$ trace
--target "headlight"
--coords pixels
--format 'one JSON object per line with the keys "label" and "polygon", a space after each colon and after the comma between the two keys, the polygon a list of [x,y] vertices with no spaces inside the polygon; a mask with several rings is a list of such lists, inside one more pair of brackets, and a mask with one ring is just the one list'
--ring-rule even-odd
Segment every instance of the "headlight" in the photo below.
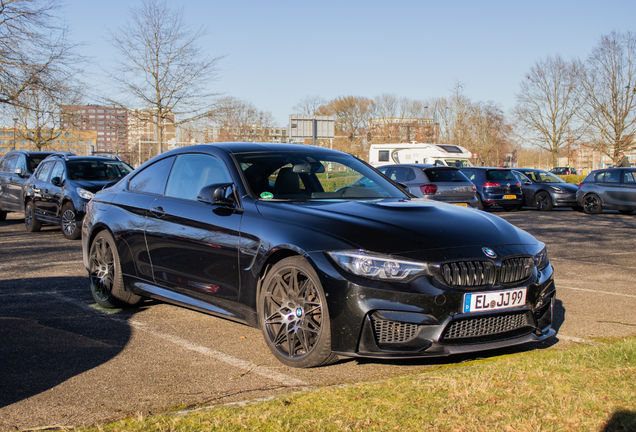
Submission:
{"label": "headlight", "polygon": [[89,200],[93,198],[95,194],[82,188],[79,187],[75,189],[77,193],[81,198]]}
{"label": "headlight", "polygon": [[539,253],[534,256],[534,263],[535,267],[539,270],[541,270],[547,266],[549,262],[548,259],[546,247],[544,245],[544,248]]}
{"label": "headlight", "polygon": [[423,275],[430,275],[427,263],[416,262],[397,259],[391,256],[374,254],[362,251],[348,251],[346,252],[328,252],[329,255],[344,269],[355,275],[372,279],[404,282]]}
{"label": "headlight", "polygon": [[551,186],[552,189],[557,193],[565,193],[566,191],[560,187],[556,186]]}

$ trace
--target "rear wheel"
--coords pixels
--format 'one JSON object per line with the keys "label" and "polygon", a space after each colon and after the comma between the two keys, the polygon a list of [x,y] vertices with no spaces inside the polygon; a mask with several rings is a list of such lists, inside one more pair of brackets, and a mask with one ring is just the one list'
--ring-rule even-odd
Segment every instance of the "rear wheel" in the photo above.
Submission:
{"label": "rear wheel", "polygon": [[77,216],[76,212],[72,203],[68,202],[69,203],[64,204],[60,218],[60,224],[63,234],[66,238],[70,240],[75,240],[81,237],[81,231],[80,224],[77,220]]}
{"label": "rear wheel", "polygon": [[114,240],[108,231],[101,231],[95,238],[91,245],[89,255],[89,276],[91,292],[94,299],[99,305],[105,308],[115,308],[127,305],[132,306],[137,304],[142,299],[138,295],[125,291],[120,265],[119,257]]}
{"label": "rear wheel", "polygon": [[583,211],[588,214],[598,214],[602,212],[602,204],[600,199],[597,195],[593,194],[589,194],[584,197],[583,202]]}
{"label": "rear wheel", "polygon": [[550,194],[544,191],[541,191],[536,194],[534,199],[535,207],[540,211],[548,211],[552,210],[553,206],[552,200]]}
{"label": "rear wheel", "polygon": [[25,206],[25,227],[28,232],[35,232],[40,231],[41,227],[41,222],[37,218],[35,214],[33,202],[29,201]]}
{"label": "rear wheel", "polygon": [[477,195],[478,201],[478,209],[483,210],[484,210],[490,207],[489,205],[484,204],[480,195],[479,194]]}
{"label": "rear wheel", "polygon": [[274,265],[265,278],[259,298],[259,320],[265,341],[273,355],[281,362],[289,366],[303,368],[315,367],[331,363],[338,357],[331,352],[331,336],[329,316],[325,295],[318,277],[309,263],[303,257],[289,257]]}

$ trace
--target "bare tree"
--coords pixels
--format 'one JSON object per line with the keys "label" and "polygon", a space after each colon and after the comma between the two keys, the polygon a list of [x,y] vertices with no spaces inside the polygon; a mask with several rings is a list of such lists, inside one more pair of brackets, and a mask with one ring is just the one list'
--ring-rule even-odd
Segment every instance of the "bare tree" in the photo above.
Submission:
{"label": "bare tree", "polygon": [[209,126],[203,130],[207,130],[207,137],[209,141],[221,142],[228,141],[271,141],[269,133],[273,122],[273,117],[271,113],[257,109],[251,102],[231,97],[224,97],[217,101],[215,112],[208,117]]}
{"label": "bare tree", "polygon": [[167,1],[151,0],[143,0],[141,8],[131,10],[131,21],[116,32],[111,32],[111,42],[119,54],[117,68],[111,75],[121,92],[129,98],[123,100],[107,99],[109,103],[130,110],[133,103],[141,105],[146,109],[136,111],[140,116],[139,121],[156,125],[159,152],[163,152],[164,130],[167,123],[177,126],[208,116],[214,112],[213,98],[219,95],[210,90],[208,85],[216,79],[217,63],[223,57],[208,57],[197,44],[206,33],[203,29],[192,31],[183,21],[183,11],[169,9]]}
{"label": "bare tree", "polygon": [[0,104],[23,106],[31,97],[21,97],[26,91],[38,91],[53,98],[67,90],[65,86],[60,87],[61,83],[69,83],[71,78],[80,72],[83,59],[74,54],[75,45],[69,44],[66,38],[67,29],[57,14],[61,4],[59,0],[0,0]]}
{"label": "bare tree", "polygon": [[302,115],[317,115],[319,108],[327,103],[325,99],[320,96],[316,95],[307,95],[300,99],[299,102],[291,109],[296,113]]}
{"label": "bare tree", "polygon": [[369,126],[369,120],[373,117],[375,110],[375,105],[373,100],[364,97],[348,96],[336,98],[320,108],[318,112],[321,115],[333,115],[336,119],[335,126],[337,138],[334,141],[334,147],[341,150],[351,153],[359,157],[366,158],[369,142],[368,138]]}
{"label": "bare tree", "polygon": [[585,68],[582,72],[581,86],[584,93],[585,103],[582,115],[589,126],[594,147],[606,154],[616,161],[620,152],[625,150],[633,144],[633,137],[636,132],[636,34],[631,32],[623,33],[612,32],[608,35],[602,36],[598,45],[592,52],[586,61]]}
{"label": "bare tree", "polygon": [[513,112],[518,130],[518,135],[526,142],[550,152],[553,166],[557,166],[559,154],[570,142],[578,140],[585,132],[586,123],[578,121],[583,100],[580,95],[578,84],[580,65],[577,61],[565,61],[558,55],[535,63],[521,84],[521,90],[516,96],[517,102]]}

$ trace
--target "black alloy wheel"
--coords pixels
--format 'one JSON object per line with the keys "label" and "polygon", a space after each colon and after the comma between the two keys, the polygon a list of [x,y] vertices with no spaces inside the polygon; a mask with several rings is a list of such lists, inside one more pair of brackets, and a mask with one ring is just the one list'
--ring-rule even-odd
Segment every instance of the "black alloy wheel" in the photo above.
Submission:
{"label": "black alloy wheel", "polygon": [[111,235],[106,231],[101,231],[95,238],[91,245],[89,255],[89,276],[91,293],[95,301],[101,306],[105,308],[115,308],[127,305],[132,306],[138,303],[142,299],[138,295],[125,291],[123,280],[121,273],[119,258],[115,243]]}
{"label": "black alloy wheel", "polygon": [[585,213],[590,214],[598,214],[602,212],[602,204],[600,199],[597,195],[593,194],[589,194],[584,197],[583,202],[583,209]]}
{"label": "black alloy wheel", "polygon": [[28,201],[25,207],[25,227],[28,232],[36,232],[40,231],[41,227],[41,222],[37,218],[35,214],[33,202],[32,201]]}
{"label": "black alloy wheel", "polygon": [[338,357],[331,352],[331,342],[330,325],[325,296],[320,282],[315,272],[309,263],[301,257],[289,257],[274,265],[265,278],[259,298],[259,321],[267,345],[277,359],[288,366],[303,368],[314,367],[331,363]]}
{"label": "black alloy wheel", "polygon": [[540,211],[548,211],[552,210],[553,206],[552,200],[549,192],[541,191],[536,194],[534,199],[535,207]]}
{"label": "black alloy wheel", "polygon": [[70,240],[75,240],[81,237],[81,229],[78,222],[76,218],[76,212],[74,208],[72,203],[69,202],[64,204],[60,218],[60,224],[64,237]]}

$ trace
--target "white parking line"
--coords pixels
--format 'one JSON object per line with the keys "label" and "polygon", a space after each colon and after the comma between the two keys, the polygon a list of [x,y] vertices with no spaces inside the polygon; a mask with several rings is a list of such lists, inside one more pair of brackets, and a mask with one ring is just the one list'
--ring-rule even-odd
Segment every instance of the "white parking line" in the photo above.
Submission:
{"label": "white parking line", "polygon": [[135,328],[163,339],[189,350],[194,351],[223,362],[235,367],[247,370],[247,371],[278,382],[287,386],[306,386],[307,383],[292,377],[277,372],[250,362],[242,360],[219,351],[195,344],[185,339],[156,330],[149,327],[145,324],[134,320],[125,320],[115,315],[111,315],[97,308],[91,307],[85,303],[56,293],[59,299],[85,309],[98,312],[111,319],[126,323]]}
{"label": "white parking line", "polygon": [[636,295],[627,294],[612,292],[603,291],[574,287],[562,286],[557,283],[557,289],[568,289],[573,290],[590,292],[594,293],[603,294],[613,295],[631,298],[636,298]]}

